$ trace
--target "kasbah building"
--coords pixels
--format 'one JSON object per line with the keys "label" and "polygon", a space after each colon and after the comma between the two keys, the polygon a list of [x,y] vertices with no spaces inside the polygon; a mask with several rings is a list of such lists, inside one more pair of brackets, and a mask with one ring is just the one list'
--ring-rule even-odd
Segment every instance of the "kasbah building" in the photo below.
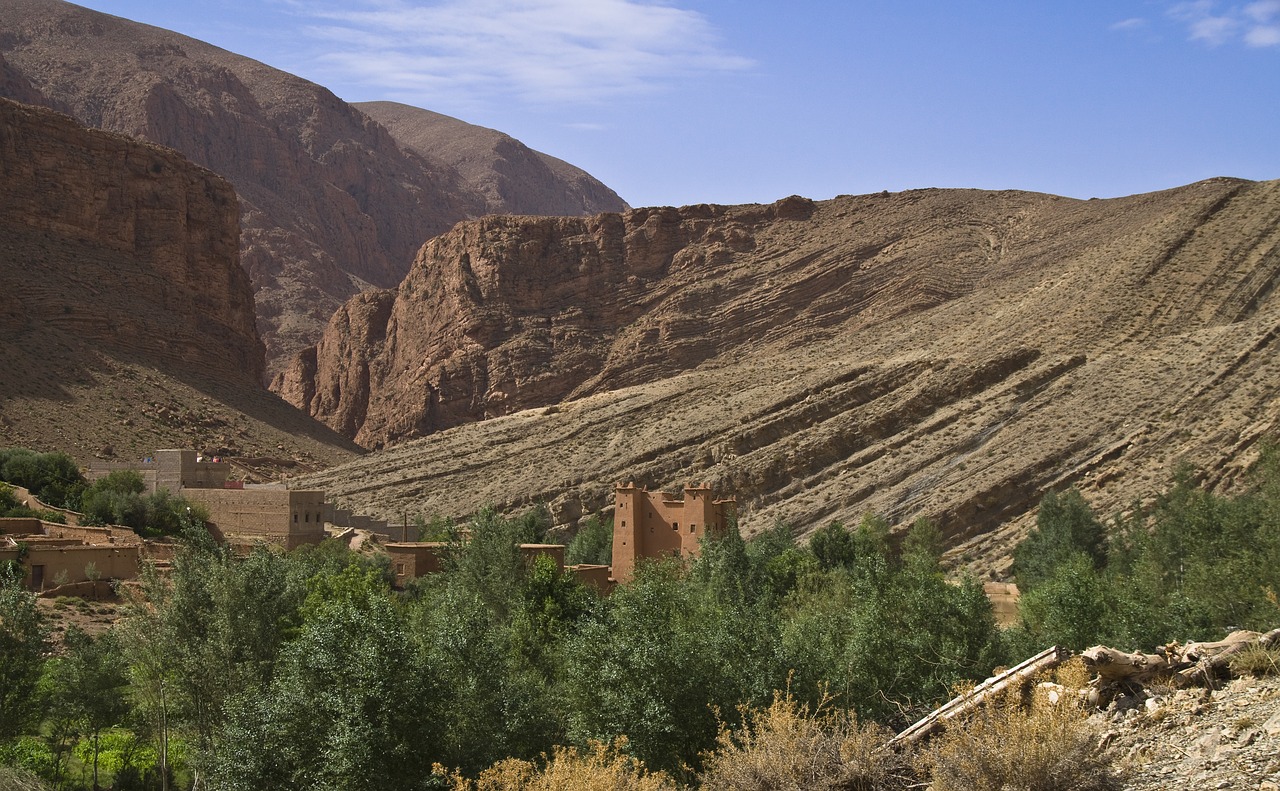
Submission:
{"label": "kasbah building", "polygon": [[[191,449],[164,449],[140,463],[95,464],[89,471],[90,478],[100,478],[119,468],[138,471],[149,493],[164,489],[202,505],[209,513],[208,528],[217,539],[241,548],[263,543],[291,549],[332,536],[350,541],[359,529],[378,535],[390,557],[397,587],[402,587],[416,577],[444,569],[448,543],[405,541],[404,529],[327,504],[323,490],[289,489],[280,484],[250,485],[230,479],[230,463],[216,458],[206,458]],[[612,567],[589,565],[564,567],[564,544],[527,544],[519,548],[528,561],[541,554],[551,557],[558,567],[604,593],[633,579],[640,559],[669,556],[695,558],[705,535],[723,535],[736,514],[735,499],[717,499],[708,485],[688,484],[679,495],[621,483],[615,486]],[[26,567],[31,588],[48,592],[59,584],[135,579],[144,560],[166,560],[173,547],[143,541],[129,529],[76,527],[78,513],[66,512],[69,526],[28,519],[0,519],[0,561],[11,555]]]}

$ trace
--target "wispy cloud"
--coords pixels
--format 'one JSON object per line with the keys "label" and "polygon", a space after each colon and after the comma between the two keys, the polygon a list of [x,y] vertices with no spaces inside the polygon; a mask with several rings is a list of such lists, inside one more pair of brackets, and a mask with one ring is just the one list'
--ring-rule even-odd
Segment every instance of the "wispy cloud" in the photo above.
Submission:
{"label": "wispy cloud", "polygon": [[1147,21],[1142,18],[1136,17],[1126,19],[1113,23],[1109,29],[1117,31],[1131,31],[1140,29],[1146,27]]}
{"label": "wispy cloud", "polygon": [[1239,40],[1252,47],[1267,47],[1280,45],[1280,0],[1261,0],[1243,5],[1221,5],[1213,0],[1194,0],[1171,6],[1168,13],[1171,18],[1185,25],[1190,39],[1215,47]]}
{"label": "wispy cloud", "polygon": [[725,50],[712,23],[704,15],[663,0],[360,0],[340,3],[333,0],[288,0],[294,11],[311,22],[304,30],[324,51],[316,57],[323,69],[340,71],[346,80],[387,87],[388,91],[426,101],[436,98],[486,97],[489,101],[524,101],[534,103],[588,103],[661,89],[688,76],[748,69],[752,62]]}

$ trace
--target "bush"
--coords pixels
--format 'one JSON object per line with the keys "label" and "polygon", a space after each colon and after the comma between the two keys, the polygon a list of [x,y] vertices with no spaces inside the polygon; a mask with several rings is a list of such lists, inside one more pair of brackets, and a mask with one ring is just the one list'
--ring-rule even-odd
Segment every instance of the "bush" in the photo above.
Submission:
{"label": "bush", "polygon": [[1261,645],[1253,645],[1230,658],[1229,663],[1232,674],[1236,676],[1248,676],[1259,677],[1273,675],[1280,675],[1280,650],[1267,648]]}
{"label": "bush", "polygon": [[828,709],[824,702],[813,708],[797,702],[789,693],[776,692],[772,704],[763,709],[741,708],[743,725],[734,732],[722,725],[716,749],[704,757],[702,788],[712,791],[771,791],[775,789],[861,789],[868,790],[908,788],[911,779],[903,756],[886,746],[892,732],[875,724],[861,725],[849,711]]}
{"label": "bush", "polygon": [[66,454],[61,452],[39,453],[23,448],[0,449],[0,479],[26,488],[43,501],[53,506],[74,509],[79,508],[81,495],[86,485],[85,480],[74,460]]}
{"label": "bush", "polygon": [[626,755],[627,741],[621,737],[612,745],[592,741],[584,752],[572,747],[555,747],[551,756],[538,763],[513,759],[503,760],[482,772],[477,780],[471,781],[456,773],[447,772],[438,765],[434,768],[436,776],[447,779],[453,791],[622,791],[675,791],[676,786],[665,773],[649,773],[641,762]]}
{"label": "bush", "polygon": [[[916,765],[931,777],[933,791],[1100,791],[1120,788],[1119,778],[1086,719],[1086,706],[1076,695],[1063,695],[1053,704],[1044,693],[1032,693],[1028,702],[1022,689],[1013,687],[973,711],[964,721],[947,728],[921,756]],[[1078,660],[1059,670],[1058,681],[1068,689],[1082,688],[1088,677]]]}

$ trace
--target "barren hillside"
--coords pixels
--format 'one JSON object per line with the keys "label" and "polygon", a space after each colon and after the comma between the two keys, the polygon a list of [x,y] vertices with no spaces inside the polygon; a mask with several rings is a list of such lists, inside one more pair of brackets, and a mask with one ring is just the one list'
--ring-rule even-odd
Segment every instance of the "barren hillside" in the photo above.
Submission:
{"label": "barren hillside", "polygon": [[395,139],[405,148],[453,167],[471,187],[485,197],[488,214],[583,215],[623,210],[629,207],[617,194],[581,169],[554,157],[531,149],[503,132],[473,125],[445,115],[399,103],[382,101],[355,103],[356,107],[387,128]]}
{"label": "barren hillside", "polygon": [[[269,371],[299,348],[316,341],[325,322],[342,301],[369,286],[392,286],[402,279],[415,251],[425,240],[466,217],[484,215],[490,208],[484,188],[468,180],[485,179],[485,167],[465,177],[440,159],[401,147],[383,127],[318,85],[188,37],[54,0],[8,0],[0,5],[0,95],[68,111],[85,124],[168,145],[232,181],[241,199],[242,261],[252,278]],[[521,211],[556,214],[576,202],[578,212],[625,206],[583,204],[583,190],[616,199],[616,195],[580,171],[571,175],[545,168],[524,174],[535,183]],[[492,145],[482,140],[476,144],[486,156]],[[465,159],[467,145],[450,143]],[[463,125],[443,130],[444,135],[466,130]]]}
{"label": "barren hillside", "polygon": [[[840,198],[815,204],[792,198],[770,207],[643,209],[585,220],[489,219],[465,224],[426,245],[402,287],[345,309],[307,365],[295,367],[294,387],[314,412],[374,445],[450,427],[311,478],[351,502],[397,519],[406,514],[461,514],[490,502],[506,508],[544,499],[562,524],[608,504],[612,482],[631,479],[654,487],[701,479],[738,496],[748,533],[783,517],[805,532],[833,519],[851,522],[870,511],[902,524],[922,515],[938,518],[958,553],[982,569],[996,569],[1044,490],[1074,483],[1105,512],[1164,487],[1175,464],[1185,460],[1207,469],[1212,483],[1230,483],[1250,461],[1257,441],[1276,429],[1280,303],[1272,289],[1280,270],[1280,183],[1216,179],[1169,191],[1106,201],[1079,201],[1025,193],[934,190]],[[342,322],[359,326],[360,340],[342,333]]]}
{"label": "barren hillside", "polygon": [[64,450],[83,460],[93,456],[137,456],[175,443],[219,452],[277,456],[320,464],[348,458],[357,448],[262,390],[263,348],[255,328],[253,296],[248,277],[238,262],[236,195],[224,179],[189,162],[172,150],[81,126],[68,116],[0,98],[0,370],[0,444]]}

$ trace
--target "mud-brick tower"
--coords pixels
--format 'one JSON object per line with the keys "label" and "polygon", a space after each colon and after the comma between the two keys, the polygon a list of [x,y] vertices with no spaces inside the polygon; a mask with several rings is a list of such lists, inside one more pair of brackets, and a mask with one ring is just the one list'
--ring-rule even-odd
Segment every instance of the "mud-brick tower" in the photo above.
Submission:
{"label": "mud-brick tower", "polygon": [[703,536],[710,532],[714,535],[724,532],[735,514],[736,502],[732,499],[715,499],[709,485],[689,484],[683,488],[683,499],[666,492],[651,492],[632,483],[615,485],[615,499],[612,578],[621,584],[633,579],[638,559],[666,556],[694,557],[698,555]]}

